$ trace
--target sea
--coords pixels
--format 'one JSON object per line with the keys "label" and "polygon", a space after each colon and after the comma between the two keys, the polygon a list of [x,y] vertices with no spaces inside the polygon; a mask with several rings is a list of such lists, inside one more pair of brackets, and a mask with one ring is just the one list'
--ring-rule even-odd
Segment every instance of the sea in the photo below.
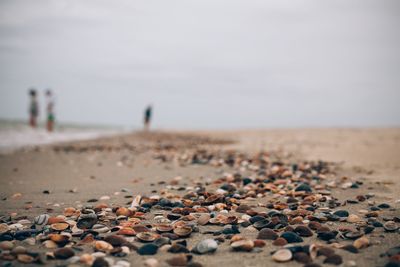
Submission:
{"label": "sea", "polygon": [[30,127],[26,122],[20,121],[0,120],[0,154],[9,153],[21,148],[28,147],[32,147],[40,145],[52,144],[69,141],[83,140],[87,140],[101,137],[110,136],[126,133],[129,130],[120,128],[94,125],[93,126],[68,124],[56,125],[54,132],[47,132],[44,125],[40,125],[35,129]]}

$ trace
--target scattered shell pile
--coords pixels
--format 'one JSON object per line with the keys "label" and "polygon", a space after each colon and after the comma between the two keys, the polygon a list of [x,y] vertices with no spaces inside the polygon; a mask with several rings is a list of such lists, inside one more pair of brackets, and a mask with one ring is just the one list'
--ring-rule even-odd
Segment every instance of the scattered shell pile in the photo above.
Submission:
{"label": "scattered shell pile", "polygon": [[[339,200],[333,196],[332,190],[359,188],[363,183],[343,177],[338,180],[326,162],[304,162],[293,164],[272,160],[269,154],[261,153],[251,157],[235,152],[212,152],[205,150],[177,154],[173,148],[162,148],[155,152],[154,157],[164,162],[176,161],[181,164],[205,164],[219,167],[227,166],[233,170],[232,174],[226,173],[216,179],[187,186],[178,195],[179,179],[175,179],[158,194],[147,196],[136,196],[129,206],[111,206],[107,204],[87,205],[81,208],[67,207],[61,215],[41,214],[34,218],[16,217],[3,217],[0,226],[0,257],[4,264],[16,262],[42,264],[57,260],[92,266],[116,266],[127,267],[131,264],[123,258],[132,253],[143,255],[154,255],[158,253],[171,253],[166,263],[172,266],[201,266],[195,259],[204,254],[218,253],[218,247],[223,243],[228,243],[232,253],[268,253],[276,263],[295,261],[308,267],[317,267],[321,261],[326,264],[341,265],[344,259],[336,252],[359,253],[373,244],[368,236],[376,232],[384,232],[398,236],[400,217],[384,215],[385,210],[394,210],[388,203],[375,203],[373,194],[357,195],[347,200]],[[386,252],[388,266],[398,266],[400,258],[400,248],[396,247]],[[365,203],[366,208],[354,215],[345,208],[355,203]],[[193,235],[205,236],[198,243],[189,246],[187,240]],[[29,250],[27,246],[37,244],[46,249],[45,253]],[[159,262],[153,258],[146,258],[146,266],[158,266]],[[248,238],[243,231],[257,232],[256,238]],[[277,249],[270,251],[263,250],[268,242]],[[310,243],[306,240],[315,236],[319,242]]]}

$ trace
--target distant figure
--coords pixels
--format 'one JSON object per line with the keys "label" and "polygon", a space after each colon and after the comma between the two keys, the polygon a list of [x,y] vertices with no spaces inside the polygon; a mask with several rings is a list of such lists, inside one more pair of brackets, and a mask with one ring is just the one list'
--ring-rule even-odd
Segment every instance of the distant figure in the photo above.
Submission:
{"label": "distant figure", "polygon": [[148,131],[150,127],[150,123],[152,114],[152,106],[150,105],[145,109],[144,116],[144,130],[147,131]]}
{"label": "distant figure", "polygon": [[37,99],[37,93],[35,89],[30,89],[29,91],[30,99],[29,112],[30,118],[29,123],[32,128],[36,128],[37,124],[37,118],[39,114],[39,107]]}
{"label": "distant figure", "polygon": [[54,128],[55,117],[54,112],[54,105],[55,105],[53,96],[51,90],[46,90],[46,94],[45,92],[46,98],[46,102],[47,120],[47,130],[48,132],[52,132]]}

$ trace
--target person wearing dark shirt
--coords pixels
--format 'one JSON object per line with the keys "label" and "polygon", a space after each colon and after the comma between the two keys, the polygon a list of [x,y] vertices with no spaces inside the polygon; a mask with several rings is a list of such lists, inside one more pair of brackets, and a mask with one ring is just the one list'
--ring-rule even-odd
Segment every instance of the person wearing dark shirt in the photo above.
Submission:
{"label": "person wearing dark shirt", "polygon": [[152,113],[152,106],[150,105],[145,109],[144,116],[144,130],[147,131],[149,130],[150,126],[151,119]]}

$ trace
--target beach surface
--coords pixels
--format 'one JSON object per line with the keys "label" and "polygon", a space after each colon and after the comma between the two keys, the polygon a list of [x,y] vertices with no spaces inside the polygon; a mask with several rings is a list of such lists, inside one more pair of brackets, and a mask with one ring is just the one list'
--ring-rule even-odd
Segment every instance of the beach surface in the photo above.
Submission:
{"label": "beach surface", "polygon": [[[400,164],[400,129],[293,129],[236,131],[135,133],[84,141],[52,144],[19,149],[13,152],[0,155],[0,192],[1,202],[0,215],[3,220],[11,215],[14,218],[25,218],[32,221],[35,216],[45,213],[53,215],[62,214],[66,207],[80,207],[105,203],[110,207],[124,206],[129,207],[133,197],[138,195],[147,196],[154,194],[161,195],[167,190],[170,194],[180,196],[200,182],[212,185],[212,181],[229,173],[233,174],[239,170],[229,165],[212,166],[208,164],[184,164],[180,161],[188,151],[203,149],[214,151],[235,151],[239,153],[255,154],[262,151],[271,153],[287,164],[305,161],[326,161],[333,165],[335,180],[346,178],[363,184],[358,188],[342,190],[332,189],[339,200],[353,199],[358,195],[372,194],[371,203],[364,202],[344,207],[352,213],[362,216],[359,210],[364,210],[374,203],[388,203],[392,208],[385,211],[384,216],[399,216]],[[193,261],[198,262],[205,266],[215,266],[223,264],[227,266],[278,266],[271,258],[270,252],[278,249],[267,240],[266,245],[258,252],[231,252],[228,240],[219,245],[217,252],[209,255],[195,255]],[[389,248],[400,245],[399,233],[384,234],[382,228],[377,229],[369,238],[371,245],[358,254],[353,254],[340,249],[337,253],[343,257],[345,266],[383,266],[388,258],[379,256]],[[168,266],[165,260],[175,255],[171,253],[159,252],[153,256],[141,256],[134,252],[124,258],[136,266],[143,266],[145,260],[151,257],[159,260],[161,266]],[[214,238],[209,234],[194,233],[187,241],[189,248],[205,237]],[[244,228],[240,233],[247,238],[254,239],[258,233]],[[298,262],[290,261],[279,266],[303,266]],[[306,244],[319,241],[314,236],[305,240]],[[212,225],[199,230],[213,230],[222,228]],[[32,250],[45,251],[42,246],[32,245]],[[250,203],[256,206],[265,199],[256,199]],[[244,170],[242,175],[255,175]],[[340,227],[334,222],[331,227]],[[321,264],[323,258],[315,261]],[[54,265],[55,260],[47,262]],[[261,205],[258,209],[265,210]]]}

